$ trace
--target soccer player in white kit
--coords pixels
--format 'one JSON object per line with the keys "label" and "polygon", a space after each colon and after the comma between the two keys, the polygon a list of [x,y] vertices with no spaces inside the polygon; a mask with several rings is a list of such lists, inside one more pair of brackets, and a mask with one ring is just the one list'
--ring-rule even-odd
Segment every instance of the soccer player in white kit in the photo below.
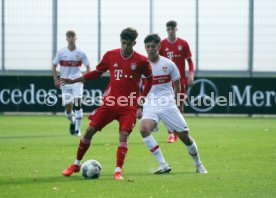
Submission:
{"label": "soccer player in white kit", "polygon": [[[58,63],[60,66],[60,78],[69,78],[73,79],[82,76],[81,67],[83,64],[86,68],[86,73],[90,71],[89,61],[86,54],[80,49],[76,47],[76,34],[73,30],[66,31],[66,39],[68,43],[68,46],[61,49],[57,52],[56,56],[53,61],[53,65],[52,69],[55,86],[61,89],[62,93],[62,101],[65,106],[65,114],[70,122],[70,131],[71,135],[75,135],[80,136],[81,134],[81,123],[83,115],[83,111],[81,106],[81,102],[83,91],[83,83],[79,82],[74,84],[67,84],[65,85],[60,83],[58,79],[57,68]],[[74,105],[74,111],[72,110]]]}
{"label": "soccer player in white kit", "polygon": [[140,124],[140,132],[143,138],[145,144],[158,161],[160,165],[158,169],[153,173],[158,174],[167,173],[171,171],[171,168],[165,159],[157,142],[151,133],[157,125],[160,120],[162,120],[166,127],[170,130],[175,132],[186,147],[189,153],[194,161],[197,173],[207,173],[207,171],[204,167],[200,159],[196,143],[194,141],[189,133],[189,129],[185,120],[176,104],[175,98],[181,98],[176,96],[181,92],[180,83],[180,73],[175,63],[165,57],[159,56],[160,44],[161,38],[156,34],[150,34],[144,39],[145,46],[152,69],[153,80],[152,87],[144,103],[143,108],[139,108],[137,113],[138,117],[142,116]]}

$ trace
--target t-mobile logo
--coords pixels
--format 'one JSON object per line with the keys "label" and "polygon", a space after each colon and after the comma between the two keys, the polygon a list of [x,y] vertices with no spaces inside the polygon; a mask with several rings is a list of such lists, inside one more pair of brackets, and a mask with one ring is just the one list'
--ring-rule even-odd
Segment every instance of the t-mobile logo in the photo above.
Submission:
{"label": "t-mobile logo", "polygon": [[167,51],[167,57],[172,60],[173,58],[173,52],[169,51],[168,53]]}
{"label": "t-mobile logo", "polygon": [[120,77],[122,77],[122,72],[123,74],[122,70],[115,70],[115,74],[116,80],[120,80]]}

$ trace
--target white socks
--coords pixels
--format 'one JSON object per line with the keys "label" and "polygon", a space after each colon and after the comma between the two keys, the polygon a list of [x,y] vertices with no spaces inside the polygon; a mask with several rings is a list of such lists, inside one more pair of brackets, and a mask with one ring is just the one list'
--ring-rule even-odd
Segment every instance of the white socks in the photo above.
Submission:
{"label": "white socks", "polygon": [[199,156],[198,150],[197,147],[196,143],[193,139],[193,143],[189,146],[186,146],[187,149],[189,154],[191,155],[192,159],[193,159],[196,166],[200,165],[201,163]]}
{"label": "white socks", "polygon": [[144,138],[143,139],[143,140],[145,144],[148,148],[158,161],[160,165],[162,165],[166,164],[166,162],[163,155],[161,150],[159,146],[156,141],[152,135],[150,135]]}
{"label": "white socks", "polygon": [[80,166],[81,164],[81,160],[75,160],[74,164]]}
{"label": "white socks", "polygon": [[65,114],[67,118],[70,122],[72,124],[76,123],[75,122],[74,112],[72,110],[71,113],[67,113],[65,110]]}
{"label": "white socks", "polygon": [[76,122],[75,130],[80,130],[81,129],[81,125],[83,114],[83,110],[81,109],[79,110],[75,110],[75,114]]}

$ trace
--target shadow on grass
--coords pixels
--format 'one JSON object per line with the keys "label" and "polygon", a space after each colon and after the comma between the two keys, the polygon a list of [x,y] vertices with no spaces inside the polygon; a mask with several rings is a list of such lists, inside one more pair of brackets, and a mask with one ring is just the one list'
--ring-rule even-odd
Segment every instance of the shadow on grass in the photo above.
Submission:
{"label": "shadow on grass", "polygon": [[3,139],[26,139],[31,138],[29,139],[35,138],[39,138],[52,137],[50,138],[55,137],[55,138],[58,137],[65,137],[65,135],[49,134],[45,135],[32,135],[16,136],[0,136],[0,140]]}
{"label": "shadow on grass", "polygon": [[[74,175],[70,177],[58,176],[46,177],[42,177],[22,178],[14,178],[6,180],[0,179],[0,186],[13,185],[27,185],[32,184],[32,185],[36,184],[53,183],[75,182],[83,182],[87,181],[92,182],[111,181],[115,181],[113,178],[113,174],[106,174],[102,175],[99,179],[87,179],[83,178],[80,174],[78,175]],[[165,174],[155,174],[148,172],[144,172],[140,173],[128,173],[124,174],[125,180],[124,178],[123,182],[134,182],[134,180],[141,178],[142,181],[145,177],[152,177],[156,179],[156,178],[160,177],[164,178],[165,177],[172,177],[176,175],[181,175],[194,174],[190,172],[173,172]]]}

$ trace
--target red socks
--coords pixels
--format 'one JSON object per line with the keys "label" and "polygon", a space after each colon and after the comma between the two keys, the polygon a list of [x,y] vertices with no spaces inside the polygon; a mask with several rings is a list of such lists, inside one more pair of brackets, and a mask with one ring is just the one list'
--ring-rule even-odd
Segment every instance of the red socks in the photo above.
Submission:
{"label": "red socks", "polygon": [[80,140],[79,146],[78,147],[77,156],[77,160],[82,160],[82,159],[84,155],[88,149],[90,145],[91,140],[87,139],[83,136]]}
{"label": "red socks", "polygon": [[117,158],[116,167],[120,167],[122,170],[122,167],[124,163],[124,161],[126,157],[128,149],[128,143],[126,142],[120,142],[117,150]]}

